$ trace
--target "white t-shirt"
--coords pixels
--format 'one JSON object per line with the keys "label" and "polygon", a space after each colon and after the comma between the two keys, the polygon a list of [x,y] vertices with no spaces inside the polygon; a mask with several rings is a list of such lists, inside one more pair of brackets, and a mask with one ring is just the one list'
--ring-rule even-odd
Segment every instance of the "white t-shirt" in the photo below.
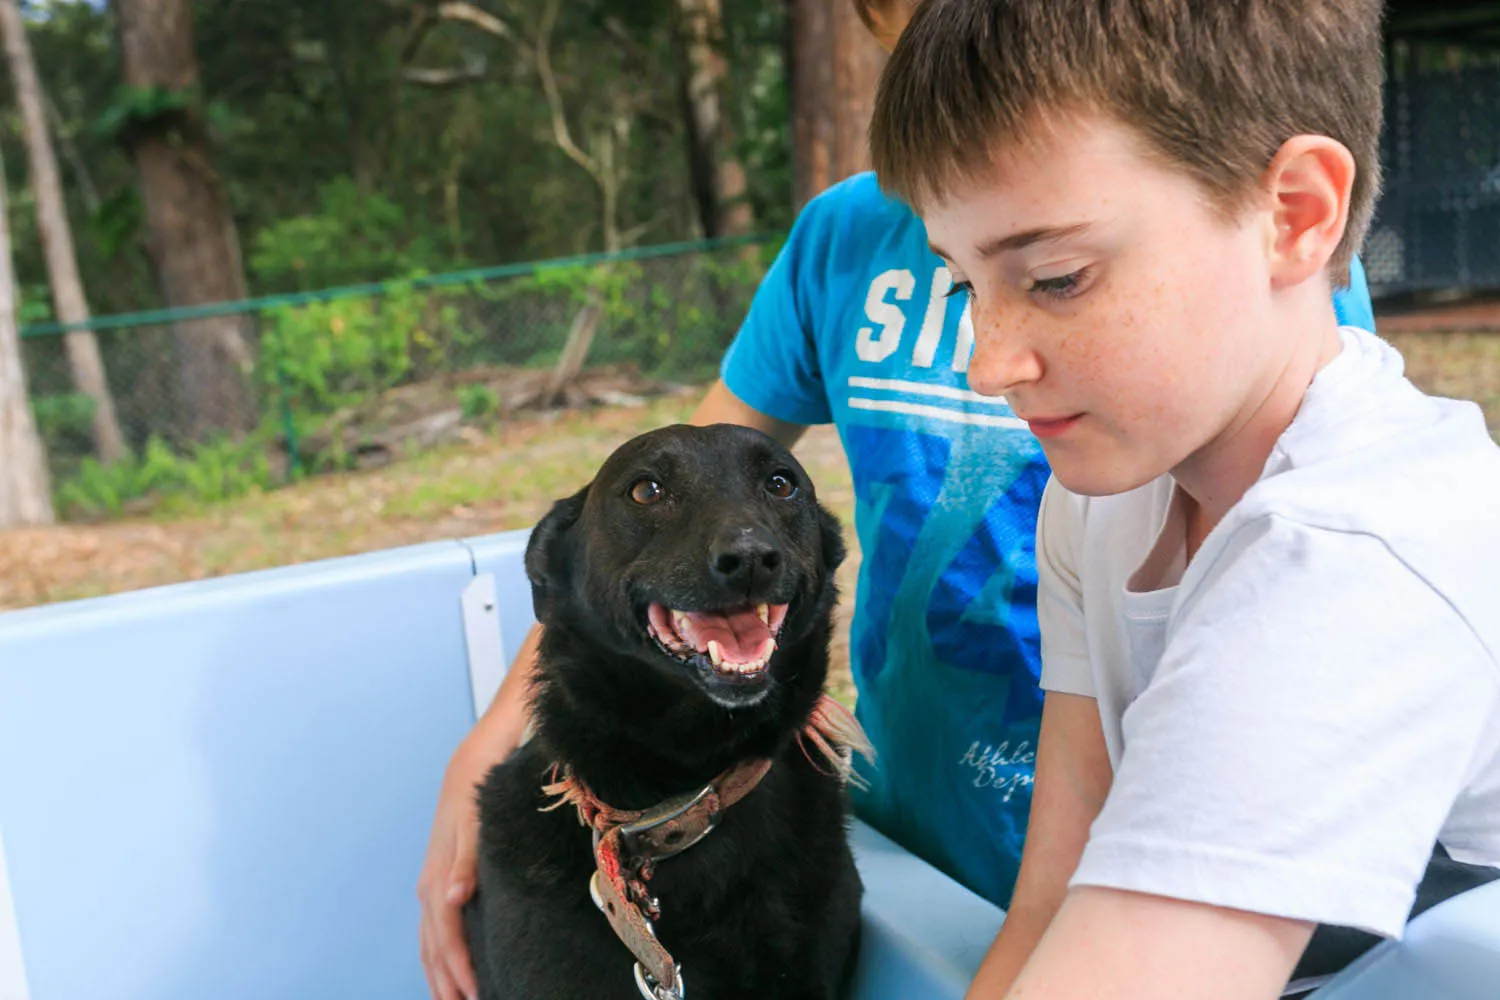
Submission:
{"label": "white t-shirt", "polygon": [[1475,405],[1424,396],[1403,377],[1400,354],[1372,334],[1345,328],[1342,353],[1319,373],[1256,483],[1217,526],[1184,570],[1183,526],[1170,476],[1110,498],[1077,497],[1052,480],[1044,495],[1037,539],[1044,689],[1096,697],[1115,779],[1072,882],[1142,892],[1399,936],[1436,839],[1459,861],[1500,866],[1500,455]]}

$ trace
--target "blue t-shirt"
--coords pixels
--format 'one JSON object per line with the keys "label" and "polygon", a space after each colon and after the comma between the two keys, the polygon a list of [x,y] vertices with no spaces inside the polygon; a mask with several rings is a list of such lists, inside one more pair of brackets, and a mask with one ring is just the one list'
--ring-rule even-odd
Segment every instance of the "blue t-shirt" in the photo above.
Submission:
{"label": "blue t-shirt", "polygon": [[[950,272],[928,247],[924,227],[907,207],[881,194],[873,174],[865,173],[832,187],[805,206],[722,365],[722,378],[735,396],[766,415],[797,424],[835,423],[850,461],[856,497],[855,527],[862,555],[850,645],[858,715],[878,753],[876,764],[862,769],[870,788],[854,793],[856,812],[883,833],[1002,907],[1009,905],[1029,814],[1041,704],[1034,540],[1037,509],[1049,471],[1038,442],[1002,401],[972,393],[965,377],[973,345],[964,296],[950,296]],[[1356,262],[1353,288],[1336,298],[1341,323],[1374,329],[1363,273]]]}

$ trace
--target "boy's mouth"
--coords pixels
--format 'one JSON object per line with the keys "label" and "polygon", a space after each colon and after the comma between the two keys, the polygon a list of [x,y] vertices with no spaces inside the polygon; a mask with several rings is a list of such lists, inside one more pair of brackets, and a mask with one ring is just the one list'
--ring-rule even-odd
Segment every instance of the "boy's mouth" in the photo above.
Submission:
{"label": "boy's mouth", "polygon": [[1024,418],[1033,434],[1039,438],[1054,437],[1066,432],[1080,420],[1083,414],[1079,413],[1070,416],[1051,418]]}

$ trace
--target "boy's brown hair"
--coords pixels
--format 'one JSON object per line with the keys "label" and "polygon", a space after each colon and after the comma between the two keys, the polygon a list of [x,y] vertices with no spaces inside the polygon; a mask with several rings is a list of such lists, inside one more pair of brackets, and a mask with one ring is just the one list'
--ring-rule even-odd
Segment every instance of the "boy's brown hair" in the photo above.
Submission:
{"label": "boy's brown hair", "polygon": [[915,206],[945,195],[954,184],[981,176],[1000,149],[1025,140],[1041,114],[1074,110],[1108,114],[1142,138],[1152,154],[1192,177],[1220,209],[1231,215],[1244,207],[1281,145],[1298,134],[1331,136],[1349,149],[1357,165],[1346,232],[1330,263],[1331,274],[1343,276],[1368,227],[1379,185],[1378,145],[1381,126],[1381,0],[924,0],[902,37],[881,80],[871,127],[871,154],[882,186]]}

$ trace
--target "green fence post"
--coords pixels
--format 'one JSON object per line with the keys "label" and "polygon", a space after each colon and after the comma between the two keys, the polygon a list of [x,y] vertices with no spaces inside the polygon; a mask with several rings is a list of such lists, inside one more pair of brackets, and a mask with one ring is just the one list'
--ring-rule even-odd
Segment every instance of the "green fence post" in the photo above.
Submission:
{"label": "green fence post", "polygon": [[275,367],[275,373],[281,405],[282,415],[288,451],[290,476],[293,480],[301,478],[302,472],[295,421],[288,391],[281,357],[278,352]]}

